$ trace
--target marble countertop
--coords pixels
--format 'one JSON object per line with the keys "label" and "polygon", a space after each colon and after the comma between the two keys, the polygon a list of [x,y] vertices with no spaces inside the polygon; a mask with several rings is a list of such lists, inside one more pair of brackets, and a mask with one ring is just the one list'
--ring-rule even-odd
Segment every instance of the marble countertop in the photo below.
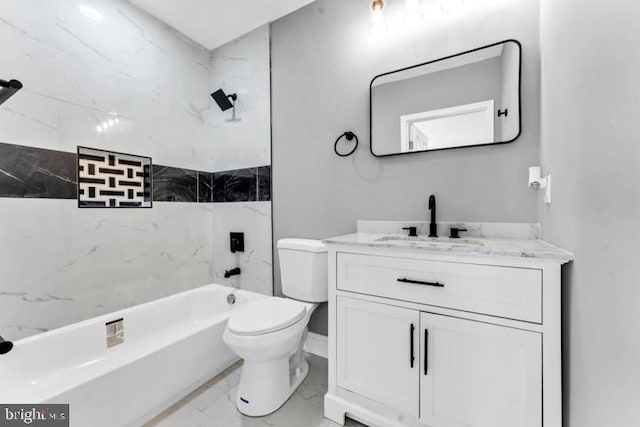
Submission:
{"label": "marble countertop", "polygon": [[405,235],[361,232],[351,234],[324,239],[323,243],[329,245],[352,246],[395,249],[407,249],[437,253],[446,253],[460,255],[479,255],[512,257],[555,260],[565,263],[574,260],[574,254],[538,239],[494,237],[478,237],[451,239],[446,237],[430,238],[425,235],[419,235],[415,237],[409,237]]}

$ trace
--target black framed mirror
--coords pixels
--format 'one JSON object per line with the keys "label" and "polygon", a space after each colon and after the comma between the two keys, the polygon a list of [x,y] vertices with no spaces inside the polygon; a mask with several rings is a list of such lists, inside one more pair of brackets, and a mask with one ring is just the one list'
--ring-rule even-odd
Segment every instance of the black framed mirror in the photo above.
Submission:
{"label": "black framed mirror", "polygon": [[380,157],[465,147],[509,143],[517,139],[521,132],[521,104],[520,100],[521,60],[521,44],[516,40],[506,40],[501,42],[375,76],[370,83],[370,117],[371,151],[374,156]]}

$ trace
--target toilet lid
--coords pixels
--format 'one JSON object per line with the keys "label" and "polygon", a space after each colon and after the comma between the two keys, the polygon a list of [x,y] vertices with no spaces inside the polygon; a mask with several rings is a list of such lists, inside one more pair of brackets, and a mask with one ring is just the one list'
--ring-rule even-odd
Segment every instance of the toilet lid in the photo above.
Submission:
{"label": "toilet lid", "polygon": [[283,329],[299,321],[304,315],[306,311],[306,307],[303,303],[286,298],[274,297],[269,297],[249,304],[241,311],[231,316],[228,322],[228,327],[231,332],[240,335],[259,335]]}

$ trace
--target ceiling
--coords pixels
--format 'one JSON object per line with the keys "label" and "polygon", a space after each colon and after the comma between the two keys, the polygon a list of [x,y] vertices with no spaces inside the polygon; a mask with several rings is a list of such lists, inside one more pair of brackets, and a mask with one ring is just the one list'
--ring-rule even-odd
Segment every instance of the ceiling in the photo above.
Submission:
{"label": "ceiling", "polygon": [[167,0],[128,0],[210,50],[214,49],[262,25],[275,20],[313,1],[312,0]]}

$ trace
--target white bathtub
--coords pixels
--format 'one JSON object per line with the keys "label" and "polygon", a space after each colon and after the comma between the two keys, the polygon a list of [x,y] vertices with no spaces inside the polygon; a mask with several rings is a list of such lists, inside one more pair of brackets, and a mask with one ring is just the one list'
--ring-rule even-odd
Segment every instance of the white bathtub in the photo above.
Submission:
{"label": "white bathtub", "polygon": [[[69,403],[71,427],[98,427],[139,426],[235,362],[237,358],[224,343],[222,337],[230,314],[249,302],[264,298],[264,296],[217,285],[210,285],[88,320],[17,341],[12,352],[0,356],[0,402],[29,404],[46,403]],[[124,318],[124,343],[107,349],[105,323],[118,318]],[[230,306],[225,299],[232,291],[236,297],[236,303]]]}

